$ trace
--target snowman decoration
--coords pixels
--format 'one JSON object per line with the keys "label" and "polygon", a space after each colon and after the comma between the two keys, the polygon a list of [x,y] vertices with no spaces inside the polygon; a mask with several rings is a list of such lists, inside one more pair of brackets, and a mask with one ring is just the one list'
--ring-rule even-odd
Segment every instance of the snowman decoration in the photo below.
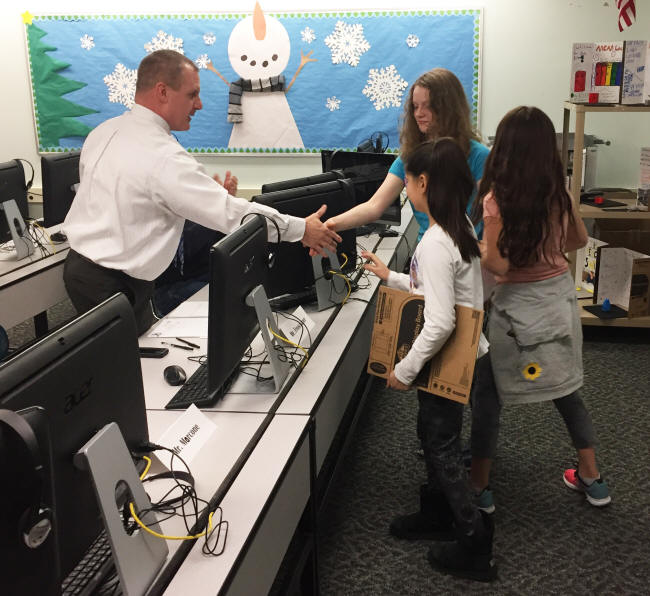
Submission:
{"label": "snowman decoration", "polygon": [[288,86],[282,73],[288,64],[290,53],[290,40],[286,29],[276,18],[264,15],[257,1],[253,15],[245,18],[235,25],[229,38],[228,54],[231,65],[240,78],[230,84],[209,62],[207,68],[219,76],[229,87],[228,120],[233,126],[228,146],[234,148],[303,148],[304,144],[292,114],[286,95],[305,63],[316,61],[310,57],[313,51],[305,55],[301,52],[301,63]]}

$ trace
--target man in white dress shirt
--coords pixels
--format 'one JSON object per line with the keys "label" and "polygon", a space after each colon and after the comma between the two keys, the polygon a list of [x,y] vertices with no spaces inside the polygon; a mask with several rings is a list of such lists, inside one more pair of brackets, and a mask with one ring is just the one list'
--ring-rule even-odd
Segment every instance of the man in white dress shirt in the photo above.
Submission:
{"label": "man in white dress shirt", "polygon": [[80,186],[64,225],[71,249],[65,263],[64,280],[70,298],[79,313],[88,310],[116,292],[124,292],[133,306],[140,334],[154,322],[150,301],[154,280],[163,272],[175,256],[185,219],[227,233],[238,227],[243,216],[251,212],[262,213],[277,222],[281,237],[277,238],[275,226],[267,220],[269,239],[273,241],[298,241],[322,254],[325,247],[334,250],[341,238],[320,221],[324,208],[304,219],[280,214],[274,209],[229,195],[177,141],[170,131],[189,129],[192,116],[201,108],[199,71],[192,61],[176,51],[160,50],[145,57],[139,66],[134,108],[120,116],[104,122],[89,134],[82,149],[80,164]]}

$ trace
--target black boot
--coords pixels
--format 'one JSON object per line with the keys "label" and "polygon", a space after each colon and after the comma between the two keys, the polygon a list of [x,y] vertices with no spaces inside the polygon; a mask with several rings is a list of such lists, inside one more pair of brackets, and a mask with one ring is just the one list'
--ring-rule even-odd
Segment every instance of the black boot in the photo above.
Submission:
{"label": "black boot", "polygon": [[494,531],[494,525],[492,517],[481,511],[481,521],[474,533],[468,536],[459,531],[455,542],[446,544],[434,544],[429,550],[428,559],[432,567],[444,573],[468,579],[486,582],[493,581],[497,576],[497,568],[492,555],[492,546]]}
{"label": "black boot", "polygon": [[453,515],[445,497],[441,492],[430,492],[427,485],[421,485],[420,490],[420,511],[398,517],[391,522],[389,530],[392,535],[398,538],[413,540],[425,539],[442,541],[455,540],[455,535],[453,529]]}

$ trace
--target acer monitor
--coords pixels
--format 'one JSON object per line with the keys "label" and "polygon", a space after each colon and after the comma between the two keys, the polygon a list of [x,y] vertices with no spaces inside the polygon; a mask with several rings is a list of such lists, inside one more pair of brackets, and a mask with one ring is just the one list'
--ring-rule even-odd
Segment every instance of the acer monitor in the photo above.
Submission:
{"label": "acer monitor", "polygon": [[[27,187],[25,183],[24,170],[22,164],[19,160],[14,160],[9,162],[0,163],[0,203],[11,200],[15,201],[22,218],[26,221],[28,216]],[[4,212],[0,212],[0,243],[4,243],[12,239],[10,228],[5,216]]]}
{"label": "acer monitor", "polygon": [[285,180],[263,184],[261,190],[262,194],[293,188],[334,181],[345,177],[341,170],[333,170],[309,176]]}
{"label": "acer monitor", "polygon": [[[342,171],[346,179],[350,179],[354,187],[355,195],[355,204],[363,203],[371,198],[385,179],[390,167],[397,156],[395,154],[353,151],[323,150],[321,154],[321,159],[323,172],[336,171]],[[395,200],[370,227],[382,229],[394,225],[401,225],[401,203],[399,195]],[[370,231],[364,229],[363,233]]]}
{"label": "acer monitor", "polygon": [[[96,432],[112,421],[117,423],[128,447],[133,448],[149,440],[136,327],[132,309],[124,294],[117,294],[14,355],[0,365],[0,408],[17,411],[35,407],[43,409],[51,440],[51,469],[44,471],[53,483],[52,494],[43,494],[43,500],[52,504],[54,515],[54,541],[59,544],[58,561],[49,562],[58,566],[58,581],[68,575],[103,528],[101,517],[89,473],[78,469],[73,463],[73,456]],[[16,539],[13,548],[21,548],[20,540]]]}
{"label": "acer monitor", "polygon": [[[327,205],[326,214],[321,218],[323,222],[354,207],[354,189],[348,179],[338,179],[334,181],[287,189],[254,196],[251,200],[273,207],[281,213],[303,218],[317,211],[323,204]],[[301,292],[315,284],[312,261],[308,249],[299,242],[288,243],[284,242],[278,245],[266,288],[269,297]],[[356,247],[356,233],[355,229],[339,232],[342,240],[337,247],[337,256],[341,265],[347,260],[343,272],[352,272],[356,267],[357,252]]]}
{"label": "acer monitor", "polygon": [[45,227],[51,227],[63,222],[73,202],[80,179],[79,169],[80,151],[45,155],[41,156],[41,163],[43,194],[43,215]]}
{"label": "acer monitor", "polygon": [[253,305],[247,303],[247,297],[256,287],[265,285],[268,273],[268,234],[265,219],[260,215],[252,214],[246,217],[242,225],[212,246],[210,257],[209,311],[208,330],[208,392],[215,401],[227,390],[230,381],[237,374],[240,362],[248,348],[260,329],[257,315]]}

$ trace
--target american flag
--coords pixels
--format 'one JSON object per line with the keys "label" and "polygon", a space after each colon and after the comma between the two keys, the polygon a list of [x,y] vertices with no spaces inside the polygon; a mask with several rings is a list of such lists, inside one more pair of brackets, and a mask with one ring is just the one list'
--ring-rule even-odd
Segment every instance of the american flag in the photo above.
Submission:
{"label": "american flag", "polygon": [[616,5],[619,12],[618,22],[619,30],[622,32],[625,27],[629,27],[636,20],[636,12],[634,0],[616,0]]}

